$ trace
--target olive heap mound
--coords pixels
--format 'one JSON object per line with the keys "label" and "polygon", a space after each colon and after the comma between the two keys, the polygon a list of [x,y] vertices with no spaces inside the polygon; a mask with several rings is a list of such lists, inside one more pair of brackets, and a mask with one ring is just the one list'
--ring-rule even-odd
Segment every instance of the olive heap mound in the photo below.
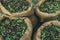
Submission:
{"label": "olive heap mound", "polygon": [[12,19],[7,18],[3,18],[0,22],[0,34],[3,38],[3,40],[18,40],[22,37],[25,32],[27,28],[27,26],[24,20],[24,19],[21,18],[21,19],[16,18],[11,20]]}
{"label": "olive heap mound", "polygon": [[39,7],[40,11],[50,13],[55,13],[59,8],[60,10],[60,2],[58,1],[51,0],[47,0]]}
{"label": "olive heap mound", "polygon": [[28,1],[24,0],[6,0],[8,1],[3,1],[2,3],[4,7],[12,13],[20,12],[24,11],[28,9],[30,5]]}
{"label": "olive heap mound", "polygon": [[43,29],[41,33],[41,40],[60,40],[60,27],[53,25],[49,26],[48,26]]}

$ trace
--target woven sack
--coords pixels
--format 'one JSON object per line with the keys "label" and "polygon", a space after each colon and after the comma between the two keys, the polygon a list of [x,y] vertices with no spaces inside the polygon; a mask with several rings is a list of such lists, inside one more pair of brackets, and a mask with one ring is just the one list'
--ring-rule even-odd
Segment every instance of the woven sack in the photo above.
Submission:
{"label": "woven sack", "polygon": [[[56,26],[60,27],[60,22],[56,20],[53,21],[46,22],[41,26],[39,28],[35,34],[33,38],[33,40],[41,40],[41,33],[44,28],[48,26],[48,27],[51,26],[52,24]],[[49,26],[48,25],[49,25]]]}
{"label": "woven sack", "polygon": [[[32,25],[29,19],[25,17],[21,17],[18,19],[23,18],[27,26],[27,28],[24,34],[23,35],[19,40],[31,40],[32,28],[33,30]],[[0,21],[4,19],[5,18],[10,18],[8,19],[13,20],[17,17],[6,16],[6,14],[4,17],[0,17],[1,20]],[[3,38],[0,34],[0,40],[3,40]],[[0,22],[0,24],[1,24],[1,23]]]}

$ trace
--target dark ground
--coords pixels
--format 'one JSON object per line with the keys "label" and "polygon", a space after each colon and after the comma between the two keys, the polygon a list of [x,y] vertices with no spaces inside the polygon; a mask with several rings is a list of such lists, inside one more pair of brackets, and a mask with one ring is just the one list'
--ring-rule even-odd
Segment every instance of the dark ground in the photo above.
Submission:
{"label": "dark ground", "polygon": [[31,40],[33,40],[33,37],[38,28],[44,23],[42,21],[41,23],[37,15],[35,13],[35,17],[36,16],[38,20],[38,24],[33,28]]}

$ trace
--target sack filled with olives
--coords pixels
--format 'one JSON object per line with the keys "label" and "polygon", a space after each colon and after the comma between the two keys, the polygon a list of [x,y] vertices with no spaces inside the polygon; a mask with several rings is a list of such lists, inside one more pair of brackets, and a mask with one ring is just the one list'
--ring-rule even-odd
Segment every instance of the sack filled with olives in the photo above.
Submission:
{"label": "sack filled with olives", "polygon": [[8,15],[19,16],[29,16],[33,14],[33,8],[32,10],[33,7],[30,0],[4,0],[0,2],[0,6],[2,11],[3,12]]}
{"label": "sack filled with olives", "polygon": [[50,21],[45,23],[41,26],[39,27],[41,28],[39,28],[34,36],[34,40],[60,40],[60,22],[58,21]]}
{"label": "sack filled with olives", "polygon": [[31,40],[32,29],[32,25],[29,19],[27,18],[23,18],[19,17],[21,18],[7,16],[4,16],[0,21],[0,39],[3,40]]}
{"label": "sack filled with olives", "polygon": [[39,19],[40,17],[42,22],[47,20],[50,19],[48,20],[55,18],[55,16],[57,16],[60,12],[58,14],[58,11],[60,11],[60,1],[50,0],[44,0],[42,1],[44,2],[40,3],[39,4],[36,8],[36,13],[39,17]]}

